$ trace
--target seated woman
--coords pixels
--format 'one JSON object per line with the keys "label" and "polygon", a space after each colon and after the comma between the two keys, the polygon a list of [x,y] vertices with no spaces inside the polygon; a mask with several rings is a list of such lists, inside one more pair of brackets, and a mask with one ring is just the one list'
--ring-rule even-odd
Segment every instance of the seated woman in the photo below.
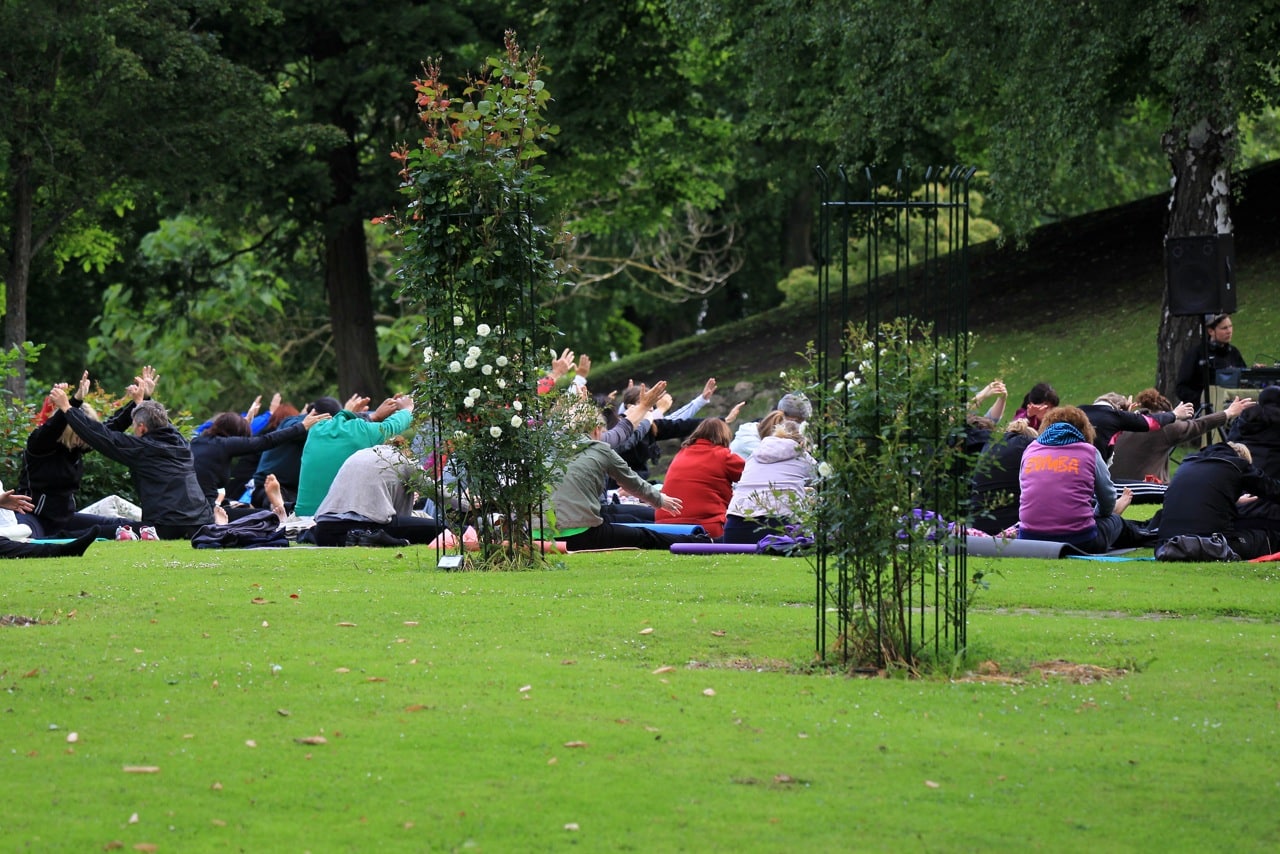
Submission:
{"label": "seated woman", "polygon": [[[304,441],[308,430],[315,424],[332,416],[311,412],[293,424],[254,436],[250,434],[250,420],[237,413],[228,411],[217,414],[211,421],[209,427],[192,439],[190,444],[199,485],[207,500],[213,504],[219,489],[225,489],[229,481],[232,461],[235,457],[261,452],[291,442]],[[229,514],[233,520],[258,509],[247,505],[232,508]]]}
{"label": "seated woman", "polygon": [[[36,538],[68,538],[91,532],[98,537],[115,540],[117,528],[138,524],[135,519],[78,512],[77,497],[84,475],[84,456],[93,449],[72,428],[61,410],[48,404],[49,415],[29,435],[23,452],[18,480],[18,493],[30,496],[33,507],[18,520],[29,524]],[[121,434],[130,428],[133,407],[154,389],[154,373],[147,367],[135,386],[131,386],[137,393],[107,421],[106,427]],[[69,404],[94,422],[99,420],[96,411],[83,400],[91,387],[87,370],[78,384]],[[65,392],[70,388],[66,383],[56,386]]]}
{"label": "seated woman", "polygon": [[1113,452],[1113,444],[1122,432],[1132,432],[1145,433],[1158,430],[1172,424],[1177,420],[1184,420],[1192,417],[1193,409],[1190,404],[1181,404],[1170,411],[1156,411],[1144,415],[1130,410],[1134,403],[1129,398],[1116,392],[1108,392],[1098,397],[1093,404],[1080,407],[1093,426],[1095,435],[1093,442],[1103,456],[1104,461],[1110,462]]}
{"label": "seated woman", "polygon": [[680,535],[660,533],[651,529],[606,521],[602,515],[600,497],[606,478],[612,477],[621,488],[650,505],[679,514],[684,507],[680,499],[666,494],[633,471],[617,453],[599,438],[606,432],[604,414],[599,414],[589,434],[581,436],[578,450],[553,488],[550,503],[555,519],[541,519],[537,525],[546,538],[554,529],[557,538],[565,542],[569,551],[630,547],[646,549],[667,549],[676,542],[710,542],[705,535]]}
{"label": "seated woman", "polygon": [[1176,471],[1167,491],[1159,525],[1159,544],[1178,536],[1208,537],[1215,534],[1223,535],[1233,551],[1246,560],[1271,554],[1280,549],[1280,521],[1263,517],[1253,518],[1246,511],[1251,505],[1265,501],[1273,503],[1280,498],[1280,481],[1267,475],[1253,464],[1249,448],[1238,442],[1213,444],[1183,460]]}
{"label": "seated woman", "polygon": [[728,449],[733,434],[727,423],[721,418],[706,418],[684,442],[668,467],[663,484],[663,493],[679,497],[683,504],[683,511],[676,513],[661,509],[655,510],[655,522],[700,525],[713,539],[723,536],[726,511],[733,494],[733,485],[742,477],[745,461]]}
{"label": "seated woman", "polygon": [[1101,454],[1094,445],[1095,436],[1092,424],[1081,408],[1067,406],[1050,409],[1043,417],[1041,434],[1028,446],[1022,457],[1020,470],[1019,539],[1043,540],[1070,544],[1088,553],[1103,553],[1118,545],[1139,545],[1143,541],[1135,525],[1127,527],[1120,515],[1133,499],[1128,489],[1118,497]]}
{"label": "seated woman", "polygon": [[772,435],[762,440],[746,464],[741,477],[735,487],[727,512],[723,541],[727,543],[752,544],[769,534],[784,534],[787,526],[797,523],[798,512],[807,496],[807,489],[817,481],[817,463],[805,448],[805,438],[799,423],[787,420],[780,423]]}
{"label": "seated woman", "polygon": [[[1165,424],[1161,429],[1144,432],[1121,432],[1116,436],[1110,473],[1116,485],[1130,485],[1135,495],[1135,502],[1142,504],[1144,497],[1154,498],[1153,504],[1161,501],[1170,478],[1169,457],[1178,444],[1197,439],[1215,429],[1224,427],[1254,405],[1254,400],[1239,397],[1222,411]],[[1135,401],[1138,414],[1168,413],[1175,410],[1170,401],[1152,387],[1139,393]]]}
{"label": "seated woman", "polygon": [[1020,499],[1020,478],[1022,455],[1039,433],[1024,419],[1015,419],[1002,436],[989,442],[982,450],[975,465],[971,480],[970,509],[972,527],[995,536],[1017,525]]}
{"label": "seated woman", "polygon": [[404,451],[402,442],[394,440],[388,444],[380,444],[354,452],[341,465],[328,491],[316,510],[313,531],[316,543],[321,546],[367,545],[372,546],[400,546],[431,543],[444,527],[435,518],[413,512],[415,485],[423,479],[420,465]]}
{"label": "seated woman", "polygon": [[739,426],[733,440],[730,445],[730,451],[747,460],[764,438],[771,435],[779,423],[787,418],[781,410],[773,409],[757,422],[748,422]]}
{"label": "seated woman", "polygon": [[1059,405],[1060,401],[1057,393],[1051,384],[1044,382],[1036,383],[1027,393],[1015,414],[1015,419],[1025,419],[1031,427],[1039,430],[1043,416],[1049,410]]}

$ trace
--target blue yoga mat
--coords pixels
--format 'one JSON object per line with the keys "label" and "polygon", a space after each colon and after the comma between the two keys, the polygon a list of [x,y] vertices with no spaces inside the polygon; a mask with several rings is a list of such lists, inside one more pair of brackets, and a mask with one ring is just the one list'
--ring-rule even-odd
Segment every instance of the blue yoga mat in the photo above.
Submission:
{"label": "blue yoga mat", "polygon": [[659,523],[616,523],[629,527],[645,528],[660,533],[680,535],[686,535],[705,532],[702,526]]}

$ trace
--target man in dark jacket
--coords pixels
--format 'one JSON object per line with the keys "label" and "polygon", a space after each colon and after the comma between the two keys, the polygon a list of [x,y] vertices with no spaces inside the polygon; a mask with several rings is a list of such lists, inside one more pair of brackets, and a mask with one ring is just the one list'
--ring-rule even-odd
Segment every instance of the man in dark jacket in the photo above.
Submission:
{"label": "man in dark jacket", "polygon": [[155,400],[145,400],[135,405],[132,415],[134,435],[113,432],[70,405],[65,389],[56,387],[49,393],[53,404],[64,413],[69,425],[86,443],[105,456],[129,467],[142,510],[144,524],[154,526],[160,539],[189,539],[202,526],[213,522],[212,508],[204,497],[195,473],[193,457],[188,442],[170,422],[165,407]]}
{"label": "man in dark jacket", "polygon": [[1204,537],[1221,534],[1236,553],[1245,560],[1273,553],[1280,547],[1280,530],[1266,520],[1248,521],[1242,518],[1241,509],[1252,501],[1248,497],[1241,506],[1241,496],[1251,496],[1252,500],[1280,498],[1280,481],[1267,476],[1252,464],[1248,448],[1238,443],[1216,443],[1183,460],[1176,471],[1166,492],[1159,525],[1158,539],[1160,544],[1176,536],[1185,535]]}

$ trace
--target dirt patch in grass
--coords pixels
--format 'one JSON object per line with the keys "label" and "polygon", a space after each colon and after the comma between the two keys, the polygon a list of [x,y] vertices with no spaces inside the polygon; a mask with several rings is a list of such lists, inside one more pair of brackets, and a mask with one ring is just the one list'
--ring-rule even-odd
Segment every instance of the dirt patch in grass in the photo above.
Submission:
{"label": "dirt patch in grass", "polygon": [[1099,681],[1120,678],[1128,675],[1129,671],[1123,668],[1108,668],[1095,665],[1075,663],[1063,660],[1054,660],[1032,664],[1024,671],[1005,673],[998,662],[989,660],[981,663],[975,671],[955,680],[959,682],[989,682],[1015,684],[1024,684],[1030,681],[1042,681],[1051,677],[1064,679],[1077,684],[1091,684]]}
{"label": "dirt patch in grass", "polygon": [[11,615],[0,615],[0,626],[22,626],[41,625],[40,621],[29,617],[9,614]]}

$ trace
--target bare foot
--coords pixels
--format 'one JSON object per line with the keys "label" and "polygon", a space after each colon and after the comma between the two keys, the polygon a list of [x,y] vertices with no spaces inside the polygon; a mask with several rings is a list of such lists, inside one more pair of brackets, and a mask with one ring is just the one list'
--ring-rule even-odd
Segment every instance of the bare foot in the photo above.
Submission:
{"label": "bare foot", "polygon": [[264,491],[268,499],[271,509],[277,516],[282,524],[287,520],[287,514],[282,497],[281,488],[277,478],[274,474],[268,474],[265,479],[264,484]]}
{"label": "bare foot", "polygon": [[215,504],[213,507],[213,511],[214,521],[216,525],[224,525],[228,524],[228,515],[226,509],[220,504]]}
{"label": "bare foot", "polygon": [[1134,497],[1131,489],[1126,487],[1117,499],[1115,505],[1113,512],[1117,515],[1122,515],[1132,502]]}

